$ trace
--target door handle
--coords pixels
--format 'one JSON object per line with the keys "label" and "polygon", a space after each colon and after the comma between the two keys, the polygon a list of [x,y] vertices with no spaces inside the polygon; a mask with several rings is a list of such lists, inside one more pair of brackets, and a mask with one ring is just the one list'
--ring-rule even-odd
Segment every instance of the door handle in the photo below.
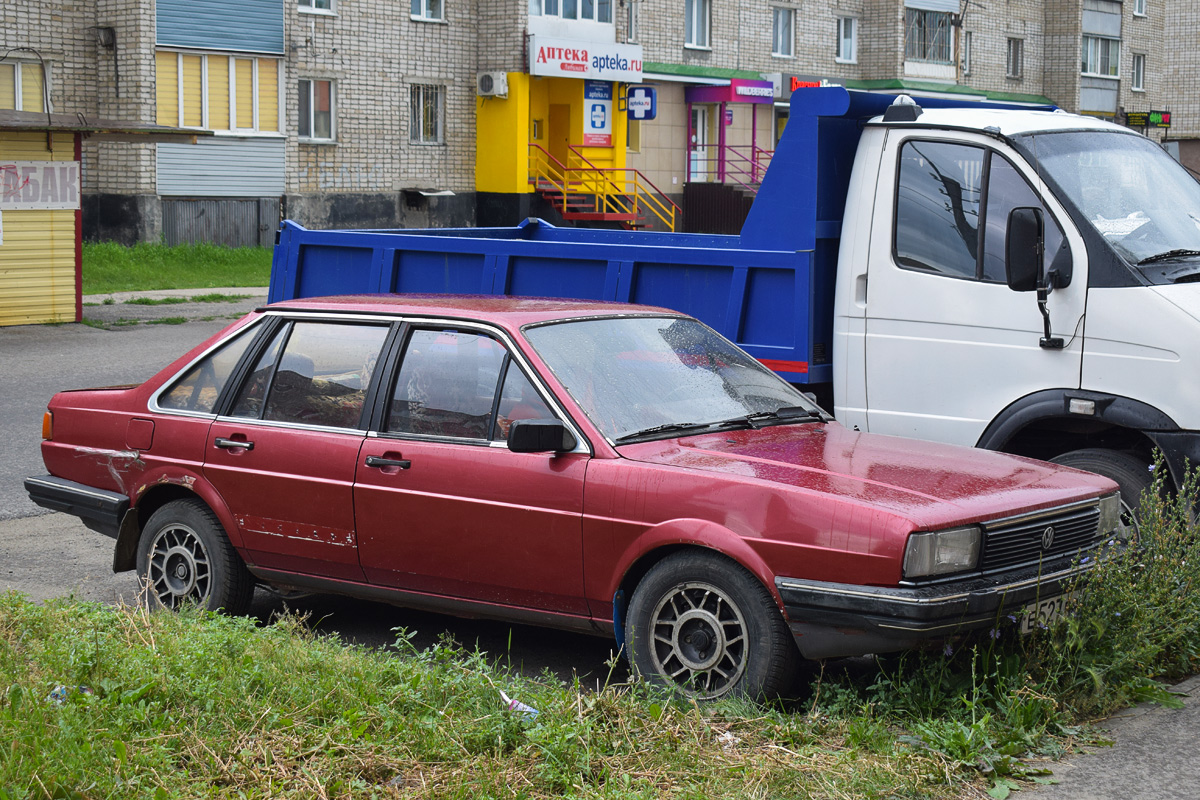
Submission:
{"label": "door handle", "polygon": [[365,465],[369,467],[382,468],[388,468],[409,469],[411,466],[411,460],[403,460],[391,459],[375,456],[367,456],[365,460]]}
{"label": "door handle", "polygon": [[240,449],[249,451],[254,449],[254,441],[235,440],[221,437],[217,437],[214,441],[214,445],[218,448],[225,449]]}

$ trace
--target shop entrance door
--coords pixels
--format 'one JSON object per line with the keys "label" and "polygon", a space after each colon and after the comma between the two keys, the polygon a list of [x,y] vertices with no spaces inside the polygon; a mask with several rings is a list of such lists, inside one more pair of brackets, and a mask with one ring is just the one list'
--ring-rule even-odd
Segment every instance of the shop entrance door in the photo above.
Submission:
{"label": "shop entrance door", "polygon": [[550,104],[549,109],[549,123],[548,138],[550,154],[564,166],[568,164],[569,148],[571,125],[571,106],[567,104]]}
{"label": "shop entrance door", "polygon": [[709,140],[709,118],[710,106],[700,104],[691,106],[690,113],[689,151],[689,171],[688,178],[689,182],[706,182],[710,180],[710,174],[714,172],[710,163],[711,152]]}

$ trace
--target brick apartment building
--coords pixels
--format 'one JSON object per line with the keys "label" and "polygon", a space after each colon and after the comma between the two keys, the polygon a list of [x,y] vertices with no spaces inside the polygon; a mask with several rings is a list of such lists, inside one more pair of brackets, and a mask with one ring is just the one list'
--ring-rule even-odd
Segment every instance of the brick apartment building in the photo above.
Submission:
{"label": "brick apartment building", "polygon": [[[1200,7],[1191,0],[1020,0],[983,4],[958,0],[291,0],[9,0],[0,6],[0,110],[111,119],[197,131],[194,142],[145,143],[82,141],[82,232],[86,239],[269,242],[282,215],[313,227],[392,227],[512,224],[531,213],[557,218],[549,201],[535,192],[538,168],[572,161],[616,175],[633,168],[661,194],[686,207],[691,189],[754,184],[786,120],[791,87],[834,82],[861,89],[1045,103],[1132,124],[1199,169],[1200,113]],[[628,90],[648,86],[656,90],[656,118],[627,121]],[[17,158],[0,130],[0,161]],[[1138,113],[1170,111],[1168,128],[1159,116]]]}

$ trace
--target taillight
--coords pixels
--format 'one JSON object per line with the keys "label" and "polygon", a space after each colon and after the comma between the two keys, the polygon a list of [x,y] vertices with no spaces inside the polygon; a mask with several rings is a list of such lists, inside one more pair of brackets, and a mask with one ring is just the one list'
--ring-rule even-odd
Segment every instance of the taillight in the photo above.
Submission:
{"label": "taillight", "polygon": [[43,416],[42,431],[42,438],[45,440],[51,440],[53,437],[53,417],[52,412],[46,411]]}

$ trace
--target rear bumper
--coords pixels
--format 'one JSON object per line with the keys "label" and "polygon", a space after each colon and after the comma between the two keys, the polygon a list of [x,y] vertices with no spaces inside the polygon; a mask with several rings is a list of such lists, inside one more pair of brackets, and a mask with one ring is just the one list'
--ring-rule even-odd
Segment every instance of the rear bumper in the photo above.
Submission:
{"label": "rear bumper", "polygon": [[780,577],[775,582],[800,650],[806,658],[814,659],[896,651],[966,631],[997,626],[1008,615],[1016,615],[1028,604],[1062,595],[1076,577],[1090,568],[1097,554],[1091,553],[1091,560],[1057,559],[1053,562],[988,577],[972,577],[958,581],[915,587],[876,587]]}
{"label": "rear bumper", "polygon": [[123,518],[130,505],[128,497],[118,493],[95,488],[64,479],[47,475],[27,478],[23,484],[33,502],[41,507],[70,514],[78,517],[91,529],[116,538]]}

